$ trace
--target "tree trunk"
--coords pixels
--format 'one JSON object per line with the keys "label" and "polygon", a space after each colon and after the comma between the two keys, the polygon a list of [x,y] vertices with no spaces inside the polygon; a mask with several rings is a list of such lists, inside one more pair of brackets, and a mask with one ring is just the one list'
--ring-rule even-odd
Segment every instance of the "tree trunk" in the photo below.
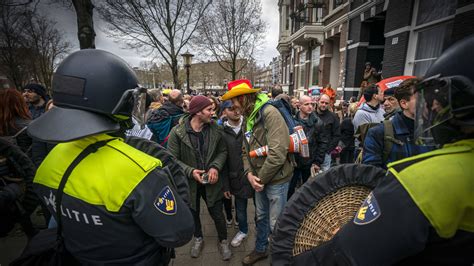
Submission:
{"label": "tree trunk", "polygon": [[171,67],[173,78],[174,88],[180,90],[181,90],[181,86],[179,80],[179,75],[178,62],[176,58],[172,58],[171,60],[172,64]]}
{"label": "tree trunk", "polygon": [[232,69],[231,75],[232,73],[232,80],[236,80],[237,73],[236,68],[237,70],[236,61],[236,60],[233,56],[232,60],[231,71]]}
{"label": "tree trunk", "polygon": [[90,48],[95,49],[95,37],[96,35],[94,30],[93,19],[93,10],[94,6],[90,0],[72,0],[76,12],[77,18],[78,38],[80,45],[80,49],[88,49]]}

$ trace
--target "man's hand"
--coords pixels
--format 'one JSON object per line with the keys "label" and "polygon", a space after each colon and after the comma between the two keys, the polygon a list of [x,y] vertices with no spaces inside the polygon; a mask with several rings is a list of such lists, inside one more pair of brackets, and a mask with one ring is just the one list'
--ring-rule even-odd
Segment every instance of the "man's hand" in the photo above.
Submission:
{"label": "man's hand", "polygon": [[202,184],[202,177],[201,175],[206,172],[203,170],[195,169],[192,171],[192,175],[193,177],[197,182]]}
{"label": "man's hand", "polygon": [[317,166],[319,165],[313,163],[311,167],[311,174],[312,176],[316,175],[319,171],[320,170],[320,166]]}
{"label": "man's hand", "polygon": [[218,180],[218,173],[217,169],[213,168],[210,168],[208,172],[209,182],[211,184],[215,184]]}
{"label": "man's hand", "polygon": [[231,195],[232,196],[230,192],[231,191],[225,191],[224,193],[224,197],[227,199],[231,199]]}
{"label": "man's hand", "polygon": [[251,185],[256,192],[261,192],[263,190],[264,186],[264,185],[260,183],[261,179],[249,172],[247,175],[248,180]]}

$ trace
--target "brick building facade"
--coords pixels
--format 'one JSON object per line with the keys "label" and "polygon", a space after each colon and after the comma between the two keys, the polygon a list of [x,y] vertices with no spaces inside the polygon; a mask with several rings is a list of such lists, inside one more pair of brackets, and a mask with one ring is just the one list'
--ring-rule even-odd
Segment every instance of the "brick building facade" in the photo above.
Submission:
{"label": "brick building facade", "polygon": [[[296,88],[295,92],[300,93],[313,85],[326,86],[328,82],[346,96],[356,95],[362,81],[365,62],[370,62],[385,77],[408,75],[423,76],[427,69],[446,48],[454,42],[474,33],[474,2],[467,0],[406,0],[402,1],[390,0],[287,0],[280,0],[280,36],[278,49],[282,57],[282,84]],[[319,32],[303,32],[303,38],[297,38],[302,32],[289,30],[284,27],[288,21],[300,20],[295,15],[287,17],[292,10],[317,4],[320,9],[317,23]],[[319,74],[307,72],[302,78],[300,69],[305,64],[305,71],[318,65]],[[313,60],[319,49],[319,62]],[[307,24],[311,19],[306,19],[304,23],[308,25],[314,25],[314,23]],[[301,58],[301,53],[307,53]]]}

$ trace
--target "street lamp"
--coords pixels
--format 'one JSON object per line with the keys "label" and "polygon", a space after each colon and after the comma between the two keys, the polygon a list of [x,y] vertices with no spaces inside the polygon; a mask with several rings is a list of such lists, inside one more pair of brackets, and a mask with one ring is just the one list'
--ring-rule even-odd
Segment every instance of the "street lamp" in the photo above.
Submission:
{"label": "street lamp", "polygon": [[189,74],[192,61],[193,54],[189,53],[189,51],[187,51],[183,54],[181,54],[184,60],[184,67],[186,68],[186,72],[187,90],[187,94],[191,94],[190,85]]}

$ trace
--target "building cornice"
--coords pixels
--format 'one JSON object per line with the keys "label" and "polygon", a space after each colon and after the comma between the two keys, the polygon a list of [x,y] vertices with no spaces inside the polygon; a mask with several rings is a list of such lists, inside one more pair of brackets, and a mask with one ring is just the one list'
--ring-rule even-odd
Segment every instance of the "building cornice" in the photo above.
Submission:
{"label": "building cornice", "polygon": [[351,19],[356,17],[362,13],[368,10],[372,7],[376,5],[378,2],[374,0],[366,2],[360,6],[355,9],[350,11],[348,14],[349,19]]}

